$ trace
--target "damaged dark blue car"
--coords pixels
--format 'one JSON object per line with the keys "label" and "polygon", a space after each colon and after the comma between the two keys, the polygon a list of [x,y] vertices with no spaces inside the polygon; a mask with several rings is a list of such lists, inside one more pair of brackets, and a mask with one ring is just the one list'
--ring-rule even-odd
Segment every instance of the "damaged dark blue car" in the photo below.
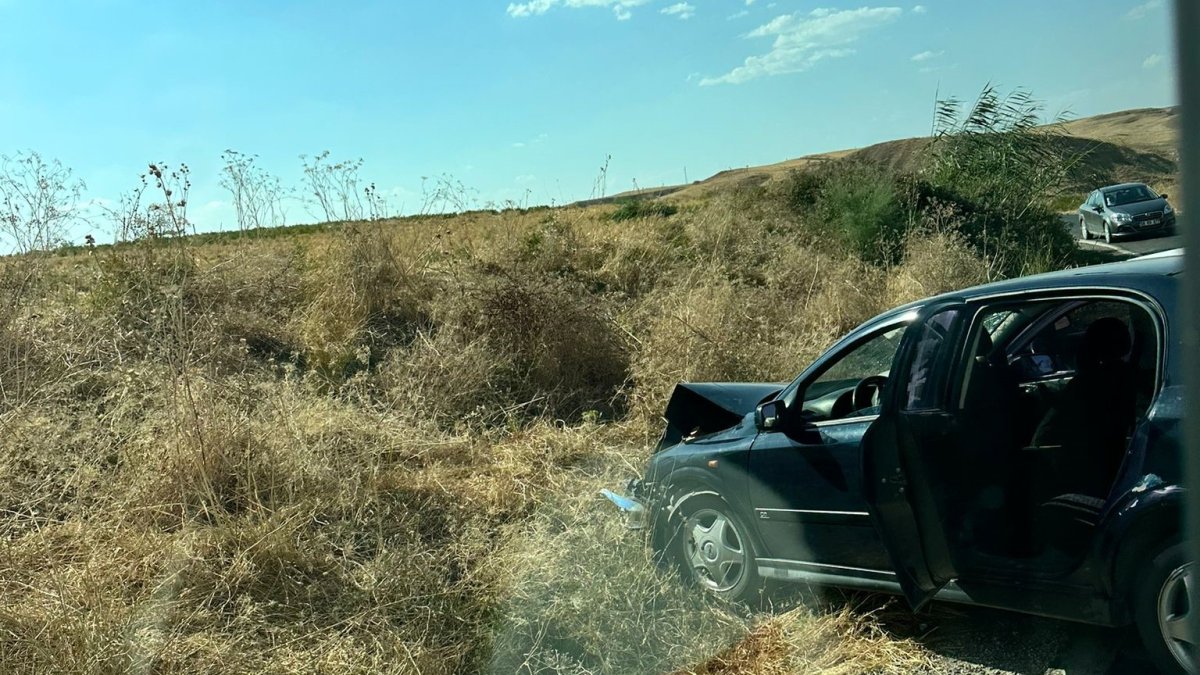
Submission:
{"label": "damaged dark blue car", "polygon": [[667,404],[665,431],[641,478],[630,481],[623,494],[607,493],[666,563],[709,592],[730,599],[750,599],[768,578],[903,594],[915,610],[934,598],[1109,626],[1136,623],[1151,656],[1167,672],[1198,672],[1194,612],[1187,591],[1197,583],[1194,561],[1188,560],[1183,520],[1181,339],[1175,315],[1182,255],[1177,251],[1122,262],[1005,281],[932,298],[879,315],[840,340],[790,384],[679,384]]}

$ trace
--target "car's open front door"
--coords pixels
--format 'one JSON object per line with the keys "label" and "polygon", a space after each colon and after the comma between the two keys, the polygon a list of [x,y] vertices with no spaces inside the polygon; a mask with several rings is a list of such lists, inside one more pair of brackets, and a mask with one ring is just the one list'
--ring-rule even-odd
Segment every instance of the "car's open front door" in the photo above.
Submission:
{"label": "car's open front door", "polygon": [[968,316],[967,306],[960,300],[948,300],[925,307],[906,331],[889,376],[882,412],[863,439],[864,490],[871,516],[889,553],[904,594],[914,609],[921,607],[956,576],[943,527],[944,521],[938,499],[939,487],[928,467],[947,451],[952,451],[958,427],[950,400],[951,385],[962,356],[962,332]]}

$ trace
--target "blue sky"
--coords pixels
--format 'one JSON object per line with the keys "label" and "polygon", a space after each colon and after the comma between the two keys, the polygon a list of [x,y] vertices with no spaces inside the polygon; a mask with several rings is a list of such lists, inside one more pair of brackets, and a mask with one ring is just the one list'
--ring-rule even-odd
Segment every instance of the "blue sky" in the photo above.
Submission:
{"label": "blue sky", "polygon": [[[928,133],[935,92],[969,99],[987,82],[1029,88],[1053,110],[1069,108],[1077,115],[1175,104],[1169,7],[1161,0],[923,0],[913,3],[817,0],[495,0],[134,2],[130,0],[0,0],[0,154],[30,149],[63,161],[87,182],[88,199],[112,199],[133,185],[148,161],[190,164],[193,174],[191,217],[200,229],[237,228],[218,179],[221,152],[229,147],[253,155],[290,185],[300,183],[300,155],[329,150],[335,158],[363,158],[362,177],[379,185],[406,214],[420,207],[421,177],[448,174],[477,191],[477,202],[562,203],[589,197],[604,159],[609,155],[608,192],[705,178],[717,171]],[[288,212],[292,223],[314,220],[297,205]],[[98,239],[110,238],[102,225],[95,226]]]}

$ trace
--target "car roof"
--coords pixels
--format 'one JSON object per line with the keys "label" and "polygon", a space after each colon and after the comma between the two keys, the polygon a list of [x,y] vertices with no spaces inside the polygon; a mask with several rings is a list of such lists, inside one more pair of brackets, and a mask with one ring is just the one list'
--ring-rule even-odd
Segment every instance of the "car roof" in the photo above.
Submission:
{"label": "car roof", "polygon": [[1121,184],[1117,184],[1106,186],[1099,188],[1099,192],[1105,193],[1122,189],[1126,189],[1136,187],[1150,187],[1144,183],[1123,183]]}
{"label": "car roof", "polygon": [[1159,297],[1165,287],[1174,285],[1173,278],[1183,271],[1183,249],[1179,248],[1117,262],[1087,266],[993,282],[916,301],[885,313],[868,323],[875,324],[892,319],[939,300],[955,298],[969,300],[1015,292],[1077,288],[1098,289],[1131,290],[1143,292],[1160,301],[1168,299]]}

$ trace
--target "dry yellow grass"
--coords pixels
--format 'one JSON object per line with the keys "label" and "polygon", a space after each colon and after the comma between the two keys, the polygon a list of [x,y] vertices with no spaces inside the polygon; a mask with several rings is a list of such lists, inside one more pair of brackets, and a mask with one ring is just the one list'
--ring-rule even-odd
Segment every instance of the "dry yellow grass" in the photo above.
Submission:
{"label": "dry yellow grass", "polygon": [[809,248],[802,222],[761,193],[693,203],[671,218],[611,223],[608,207],[492,213],[367,224],[302,237],[213,243],[147,242],[56,260],[36,259],[43,281],[19,303],[0,303],[0,377],[9,393],[0,408],[0,672],[424,673],[495,672],[900,672],[921,660],[921,648],[881,632],[870,617],[842,609],[791,607],[763,617],[706,601],[654,566],[641,543],[627,534],[595,491],[639,470],[669,387],[677,379],[787,379],[841,333],[893,301],[977,279],[988,267],[951,238],[913,239],[899,277],[839,253]]}
{"label": "dry yellow grass", "polygon": [[1074,136],[1099,140],[1173,158],[1177,157],[1179,114],[1178,107],[1127,110],[1072,120],[1063,126],[1066,131]]}

